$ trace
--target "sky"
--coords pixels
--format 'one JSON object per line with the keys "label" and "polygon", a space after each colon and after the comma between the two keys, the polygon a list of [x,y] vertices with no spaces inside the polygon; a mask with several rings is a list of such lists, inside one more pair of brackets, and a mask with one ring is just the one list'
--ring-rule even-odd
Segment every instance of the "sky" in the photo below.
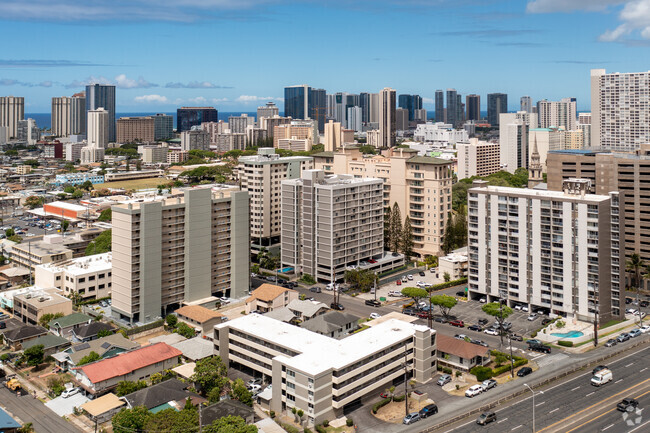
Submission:
{"label": "sky", "polygon": [[605,68],[609,72],[634,72],[650,70],[650,0],[148,0],[4,0],[0,1],[0,95],[25,96],[26,113],[50,112],[52,96],[71,96],[90,82],[111,83],[117,86],[117,112],[168,112],[182,105],[210,105],[222,111],[252,111],[272,99],[282,108],[283,87],[303,83],[332,92],[377,92],[384,87],[423,96],[425,108],[432,109],[435,89],[456,88],[460,94],[477,93],[485,110],[487,92],[507,92],[510,111],[518,109],[520,96],[529,95],[535,100],[576,97],[580,111],[589,111],[590,68]]}

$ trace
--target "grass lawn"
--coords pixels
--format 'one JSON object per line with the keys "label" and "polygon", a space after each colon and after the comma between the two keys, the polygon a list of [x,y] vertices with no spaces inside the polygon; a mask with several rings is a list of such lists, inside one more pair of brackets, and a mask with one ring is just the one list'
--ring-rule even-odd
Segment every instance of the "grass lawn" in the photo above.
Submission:
{"label": "grass lawn", "polygon": [[93,185],[94,189],[108,188],[127,189],[139,190],[140,189],[156,188],[159,184],[168,184],[170,181],[164,178],[145,178],[143,179],[136,179],[120,181],[109,182]]}

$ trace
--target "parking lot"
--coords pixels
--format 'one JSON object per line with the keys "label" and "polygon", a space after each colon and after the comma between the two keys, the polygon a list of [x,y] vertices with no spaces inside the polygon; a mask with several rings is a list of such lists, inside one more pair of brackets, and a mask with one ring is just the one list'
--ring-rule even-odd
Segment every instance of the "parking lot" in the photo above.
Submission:
{"label": "parking lot", "polygon": [[75,407],[79,407],[89,401],[89,398],[85,396],[82,392],[80,392],[67,398],[64,398],[61,396],[49,401],[45,404],[48,408],[60,416],[65,416],[69,415],[73,413]]}

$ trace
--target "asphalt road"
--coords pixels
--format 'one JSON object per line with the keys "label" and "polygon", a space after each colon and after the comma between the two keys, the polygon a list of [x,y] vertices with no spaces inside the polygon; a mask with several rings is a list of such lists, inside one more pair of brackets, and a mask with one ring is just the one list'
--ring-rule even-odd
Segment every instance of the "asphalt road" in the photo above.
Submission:
{"label": "asphalt road", "polygon": [[[595,387],[590,384],[591,370],[583,371],[571,376],[566,380],[535,390],[535,431],[551,433],[562,432],[589,432],[604,431],[613,432],[648,431],[649,415],[643,416],[643,408],[650,404],[650,370],[647,366],[647,360],[650,355],[650,347],[647,346],[630,354],[625,354],[607,363],[613,374],[613,381],[600,387]],[[485,432],[528,432],[533,431],[532,413],[533,409],[532,393],[527,393],[512,403],[495,409],[497,421],[485,426],[475,425],[475,416],[441,430],[446,433]],[[639,398],[641,411],[640,415],[634,414],[631,427],[627,422],[631,415],[624,418],[623,413],[616,410],[616,404],[625,397]]]}
{"label": "asphalt road", "polygon": [[0,405],[11,413],[25,423],[32,422],[36,433],[59,433],[63,432],[74,433],[82,432],[77,427],[58,416],[48,408],[39,400],[28,395],[19,397],[4,387],[0,387]]}

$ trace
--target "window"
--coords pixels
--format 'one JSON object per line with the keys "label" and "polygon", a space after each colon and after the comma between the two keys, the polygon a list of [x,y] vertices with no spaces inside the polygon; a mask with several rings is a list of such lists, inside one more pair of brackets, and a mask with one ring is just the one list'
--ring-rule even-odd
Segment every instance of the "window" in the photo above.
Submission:
{"label": "window", "polygon": [[78,279],[78,283],[84,283],[85,281],[85,276],[84,278],[80,278]]}
{"label": "window", "polygon": [[287,382],[287,388],[291,389],[295,389],[295,384],[291,382]]}
{"label": "window", "polygon": [[95,276],[93,275],[91,276],[89,276],[89,281],[93,281],[95,280]]}
{"label": "window", "polygon": [[100,275],[99,273],[98,278],[102,279],[100,278],[105,278],[105,274],[103,273],[101,274]]}
{"label": "window", "polygon": [[57,276],[56,277],[56,281],[60,281],[61,280],[61,276],[59,275]]}
{"label": "window", "polygon": [[290,377],[295,377],[295,372],[292,370],[287,369],[287,376]]}

